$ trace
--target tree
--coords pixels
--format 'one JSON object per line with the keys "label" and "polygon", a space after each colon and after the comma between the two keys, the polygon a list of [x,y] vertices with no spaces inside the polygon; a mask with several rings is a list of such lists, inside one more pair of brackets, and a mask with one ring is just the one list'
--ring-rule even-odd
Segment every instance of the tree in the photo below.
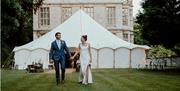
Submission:
{"label": "tree", "polygon": [[[35,11],[40,7],[43,2],[43,0],[2,0],[1,4],[2,9],[1,20],[2,24],[1,22],[2,29],[1,27],[1,44],[2,42],[1,49],[1,57],[2,63],[0,64],[3,64],[5,60],[10,54],[12,50],[15,46],[20,46],[28,42],[32,41],[33,37],[32,28],[33,10]],[[33,3],[34,1],[34,5]]]}
{"label": "tree", "polygon": [[136,21],[140,26],[140,31],[142,34],[142,38],[146,40],[152,45],[162,45],[167,48],[174,48],[174,46],[180,43],[179,37],[180,25],[180,1],[178,0],[144,0],[144,1],[142,4],[143,11],[139,13],[139,14],[137,17],[137,21]]}
{"label": "tree", "polygon": [[134,34],[134,42],[135,44],[144,45],[148,45],[149,44],[148,41],[147,41],[142,38],[142,34],[140,30],[140,25],[139,24],[134,22],[134,32],[133,30]]}

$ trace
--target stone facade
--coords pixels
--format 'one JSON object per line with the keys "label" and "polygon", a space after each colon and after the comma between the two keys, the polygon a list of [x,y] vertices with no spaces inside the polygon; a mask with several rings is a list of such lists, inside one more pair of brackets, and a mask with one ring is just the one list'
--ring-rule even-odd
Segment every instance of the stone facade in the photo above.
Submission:
{"label": "stone facade", "polygon": [[80,9],[82,9],[88,14],[95,20],[111,32],[120,38],[126,41],[133,43],[133,11],[132,0],[44,0],[44,2],[40,9],[35,13],[37,14],[33,14],[33,33],[34,39],[36,39],[48,32],[60,24],[61,24],[72,15],[77,11]]}

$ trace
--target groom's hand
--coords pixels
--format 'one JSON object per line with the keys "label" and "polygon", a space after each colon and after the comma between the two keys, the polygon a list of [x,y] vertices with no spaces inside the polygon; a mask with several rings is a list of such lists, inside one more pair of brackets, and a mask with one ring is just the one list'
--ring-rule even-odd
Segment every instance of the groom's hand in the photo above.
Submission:
{"label": "groom's hand", "polygon": [[54,62],[51,58],[50,60],[50,64],[52,64]]}

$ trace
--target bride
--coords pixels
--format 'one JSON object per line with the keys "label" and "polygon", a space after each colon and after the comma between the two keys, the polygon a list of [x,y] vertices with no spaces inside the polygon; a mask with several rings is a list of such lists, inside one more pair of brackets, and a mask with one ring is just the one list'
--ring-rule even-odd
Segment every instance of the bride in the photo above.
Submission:
{"label": "bride", "polygon": [[85,84],[92,83],[92,76],[90,66],[91,66],[92,58],[90,46],[90,44],[86,42],[87,40],[87,35],[83,35],[82,37],[81,35],[81,43],[79,43],[79,51],[76,51],[76,52],[72,58],[73,60],[75,56],[80,52],[80,68],[79,81],[80,83]]}

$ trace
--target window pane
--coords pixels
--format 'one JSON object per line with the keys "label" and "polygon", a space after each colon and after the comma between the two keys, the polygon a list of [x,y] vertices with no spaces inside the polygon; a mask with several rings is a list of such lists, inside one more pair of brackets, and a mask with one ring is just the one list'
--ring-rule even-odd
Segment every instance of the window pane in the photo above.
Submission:
{"label": "window pane", "polygon": [[41,8],[40,9],[40,25],[42,26],[49,25],[51,24],[47,22],[50,21],[50,14],[49,7],[43,7]]}
{"label": "window pane", "polygon": [[83,9],[87,14],[93,18],[94,18],[94,8],[92,7],[84,7],[84,9]]}
{"label": "window pane", "polygon": [[115,20],[116,20],[115,17],[115,7],[107,7],[106,9],[107,15],[106,13],[107,17],[107,22],[108,26],[113,27],[116,25]]}
{"label": "window pane", "polygon": [[126,25],[127,27],[128,23],[128,9],[124,8],[123,9],[123,13],[122,11],[123,17],[123,25]]}
{"label": "window pane", "polygon": [[63,22],[69,18],[72,14],[72,8],[70,7],[63,7],[62,10],[62,14],[61,19],[62,17],[62,22]]}

